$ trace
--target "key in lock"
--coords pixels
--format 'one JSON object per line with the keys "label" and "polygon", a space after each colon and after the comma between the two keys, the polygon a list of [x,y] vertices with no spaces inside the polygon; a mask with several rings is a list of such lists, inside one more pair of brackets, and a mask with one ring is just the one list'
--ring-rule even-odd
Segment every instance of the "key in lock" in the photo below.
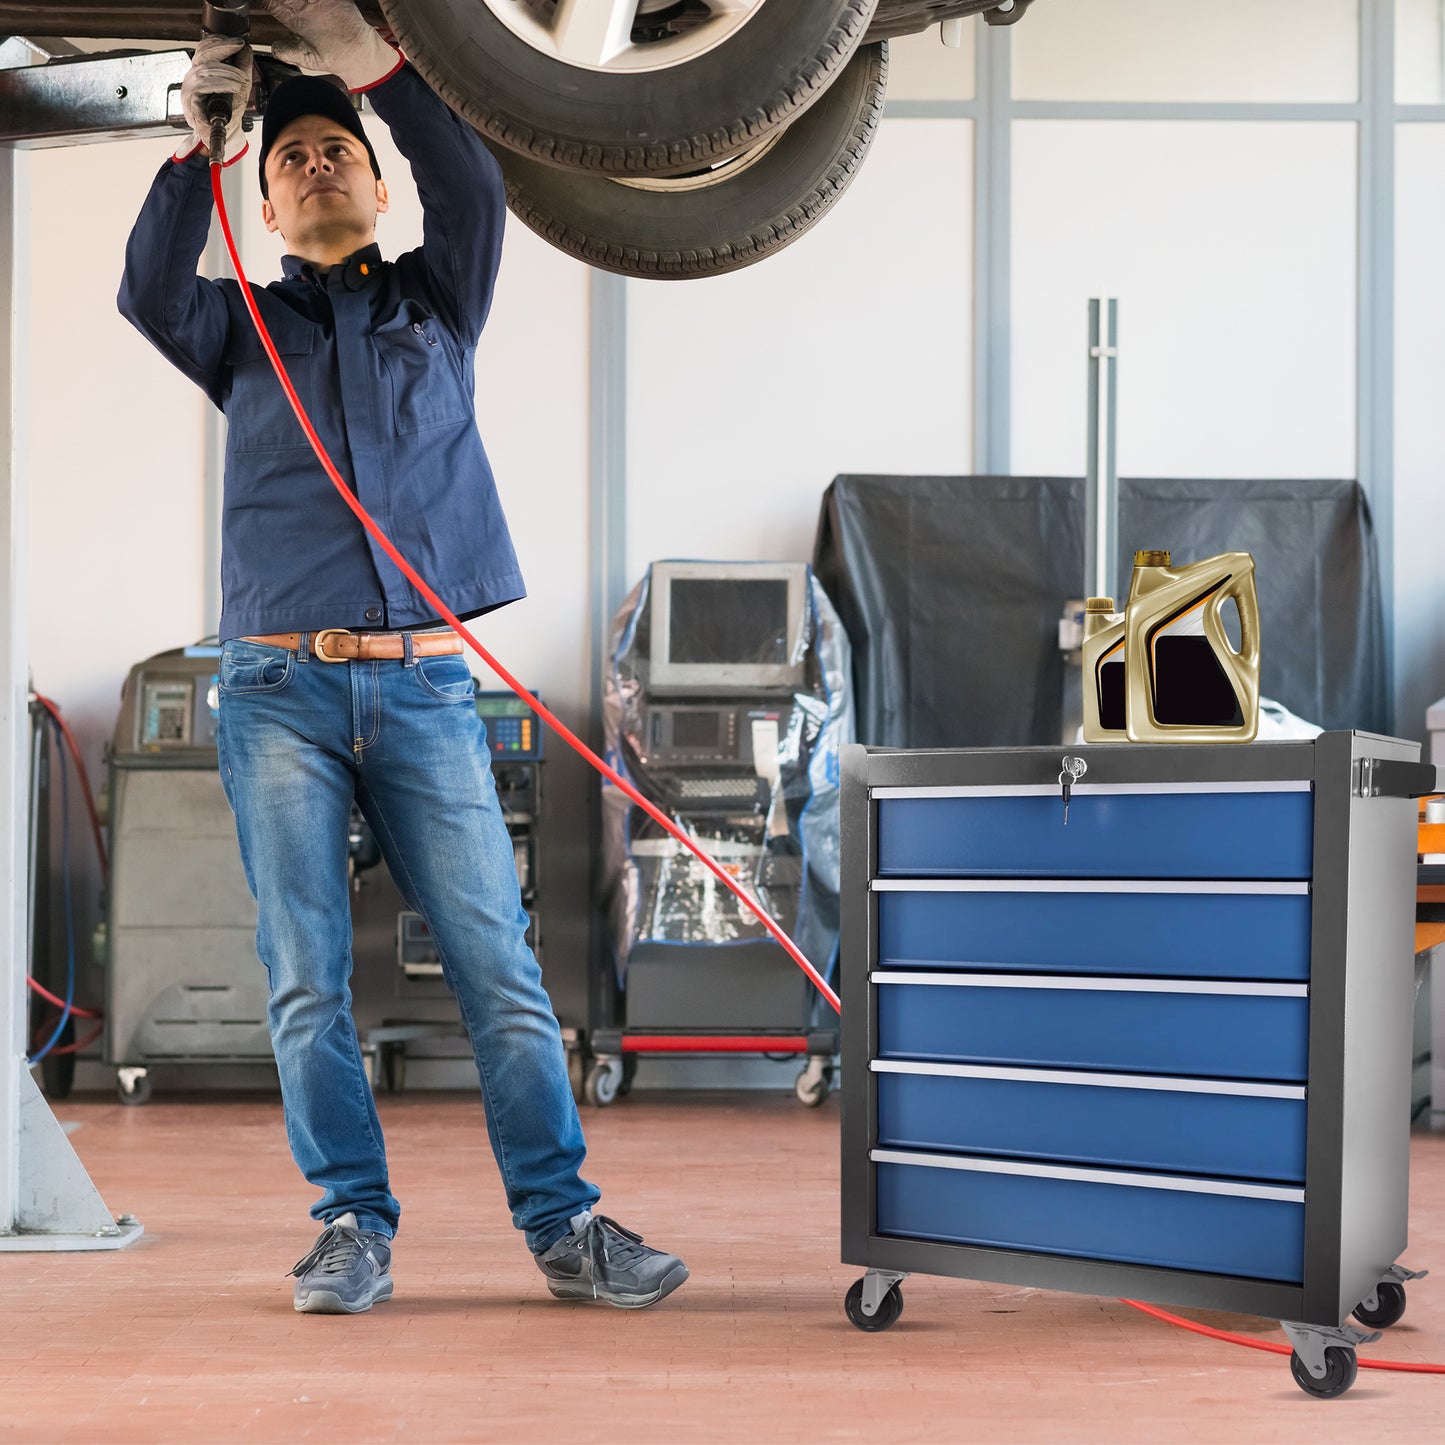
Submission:
{"label": "key in lock", "polygon": [[1059,778],[1062,793],[1063,809],[1063,825],[1067,826],[1073,786],[1084,776],[1088,768],[1087,762],[1079,756],[1064,755]]}

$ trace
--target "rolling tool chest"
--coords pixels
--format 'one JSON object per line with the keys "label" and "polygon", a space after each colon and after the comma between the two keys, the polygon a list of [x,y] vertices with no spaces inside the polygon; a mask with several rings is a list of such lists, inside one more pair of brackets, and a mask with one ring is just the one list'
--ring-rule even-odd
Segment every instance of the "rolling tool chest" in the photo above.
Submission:
{"label": "rolling tool chest", "polygon": [[1355,1345],[1373,1337],[1345,1321],[1390,1324],[1403,1310],[1413,1001],[1414,796],[1436,787],[1414,744],[1360,733],[1327,733],[1312,741],[1225,746],[1104,746],[908,752],[845,747],[842,796],[843,1260],[868,1269],[848,1294],[848,1315],[861,1329],[884,1329],[902,1313],[901,1279],[922,1272],[1270,1316],[1285,1322],[1299,1384],[1315,1395],[1340,1394],[1355,1377]]}

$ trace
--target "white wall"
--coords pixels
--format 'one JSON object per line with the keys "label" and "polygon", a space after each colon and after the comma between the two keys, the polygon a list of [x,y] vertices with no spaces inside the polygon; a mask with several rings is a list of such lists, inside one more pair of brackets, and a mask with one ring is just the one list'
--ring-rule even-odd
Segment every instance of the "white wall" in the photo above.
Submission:
{"label": "white wall", "polygon": [[960,473],[971,469],[972,123],[964,120],[884,120],[867,162],[829,216],[780,255],[731,275],[690,283],[628,282],[628,575],[635,581],[652,559],[671,557],[810,559],[822,492],[842,472]]}
{"label": "white wall", "polygon": [[1440,0],[1396,0],[1396,99],[1403,104],[1435,104],[1445,100],[1445,4]]}
{"label": "white wall", "polygon": [[963,26],[962,42],[958,48],[943,46],[937,25],[921,32],[889,40],[889,75],[887,95],[889,102],[912,100],[934,101],[971,99],[975,93],[976,50],[982,21]]}
{"label": "white wall", "polygon": [[1027,99],[1138,101],[1351,101],[1358,96],[1358,0],[1210,0],[1206,5],[1180,0],[1045,0],[1013,29],[1014,95]]}
{"label": "white wall", "polygon": [[1347,122],[1017,121],[1013,137],[1013,468],[1020,475],[1081,475],[1085,454],[1087,299],[1101,294],[1120,298],[1118,470],[1126,476],[1345,477],[1355,476],[1356,246],[1356,134]]}

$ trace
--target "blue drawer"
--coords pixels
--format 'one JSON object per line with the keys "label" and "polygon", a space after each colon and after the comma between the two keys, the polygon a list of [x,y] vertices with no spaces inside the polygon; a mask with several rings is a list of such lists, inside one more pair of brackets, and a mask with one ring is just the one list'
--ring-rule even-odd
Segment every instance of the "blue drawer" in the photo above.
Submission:
{"label": "blue drawer", "polygon": [[1304,1082],[1308,1063],[1308,1000],[1301,985],[1198,985],[1198,989],[1278,990],[1274,992],[1180,992],[1113,980],[1065,980],[987,975],[895,976],[875,975],[879,1058],[1094,1070],[1209,1078]]}
{"label": "blue drawer", "polygon": [[1126,1087],[1092,1082],[1119,1076],[1085,1074],[1023,1077],[896,1072],[886,1066],[876,1074],[878,1145],[901,1149],[950,1150],[986,1155],[1040,1159],[1300,1184],[1305,1178],[1305,1103],[1302,1089],[1291,1089],[1293,1097],[1219,1092],[1224,1086],[1165,1088],[1130,1079]]}
{"label": "blue drawer", "polygon": [[1059,791],[958,789],[953,796],[898,796],[919,790],[876,789],[879,874],[883,876],[1028,876],[1180,878],[1308,878],[1312,872],[1313,796],[1306,784],[1275,786],[1289,791],[1155,792],[1126,786],[1091,788],[1086,782],[1074,790],[1066,828]]}
{"label": "blue drawer", "polygon": [[[878,1234],[1097,1259],[1292,1283],[1302,1281],[1304,1206],[1301,1198],[1250,1197],[1144,1185],[1114,1175],[1099,1179],[1053,1177],[879,1161],[876,1165]],[[948,1162],[987,1167],[987,1160]],[[1276,1189],[1276,1195],[1297,1195],[1298,1191]]]}
{"label": "blue drawer", "polygon": [[[1065,972],[1295,981],[1308,978],[1311,940],[1311,901],[1307,891],[1290,893],[1182,891],[1129,892],[1127,884],[1063,885],[1028,885],[1029,891],[998,891],[990,884],[964,884],[938,891],[913,890],[878,886],[878,960],[881,967],[1019,969]],[[1303,883],[1254,886],[1307,889]]]}

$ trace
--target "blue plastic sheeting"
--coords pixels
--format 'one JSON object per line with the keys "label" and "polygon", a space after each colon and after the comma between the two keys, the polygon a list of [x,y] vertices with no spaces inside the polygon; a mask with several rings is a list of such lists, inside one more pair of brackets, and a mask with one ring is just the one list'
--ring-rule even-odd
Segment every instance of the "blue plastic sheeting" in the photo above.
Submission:
{"label": "blue plastic sheeting", "polygon": [[1308,977],[1310,956],[1310,897],[1306,894],[1068,893],[1028,892],[885,892],[878,893],[879,967],[915,969],[936,967],[1231,979],[1302,981]]}
{"label": "blue plastic sheeting", "polygon": [[1306,879],[1312,874],[1313,796],[1309,791],[1243,793],[1155,794],[1092,794],[1083,786],[1074,793],[1065,827],[1061,795],[879,799],[878,808],[879,875],[883,876],[1026,876],[1225,879]]}
{"label": "blue plastic sheeting", "polygon": [[877,1165],[877,1218],[879,1234],[1083,1257],[1292,1283],[1302,1281],[1304,1207],[1302,1203],[1079,1181],[883,1163]]}
{"label": "blue plastic sheeting", "polygon": [[877,987],[879,1057],[932,1061],[1097,1070],[1208,1078],[1302,1083],[1308,1075],[1308,998],[1045,988],[936,986],[925,984],[888,984]]}
{"label": "blue plastic sheeting", "polygon": [[942,1150],[1289,1183],[1303,1183],[1305,1172],[1306,1110],[1305,1100],[1112,1086],[880,1072],[877,1076],[878,1144],[892,1148]]}

